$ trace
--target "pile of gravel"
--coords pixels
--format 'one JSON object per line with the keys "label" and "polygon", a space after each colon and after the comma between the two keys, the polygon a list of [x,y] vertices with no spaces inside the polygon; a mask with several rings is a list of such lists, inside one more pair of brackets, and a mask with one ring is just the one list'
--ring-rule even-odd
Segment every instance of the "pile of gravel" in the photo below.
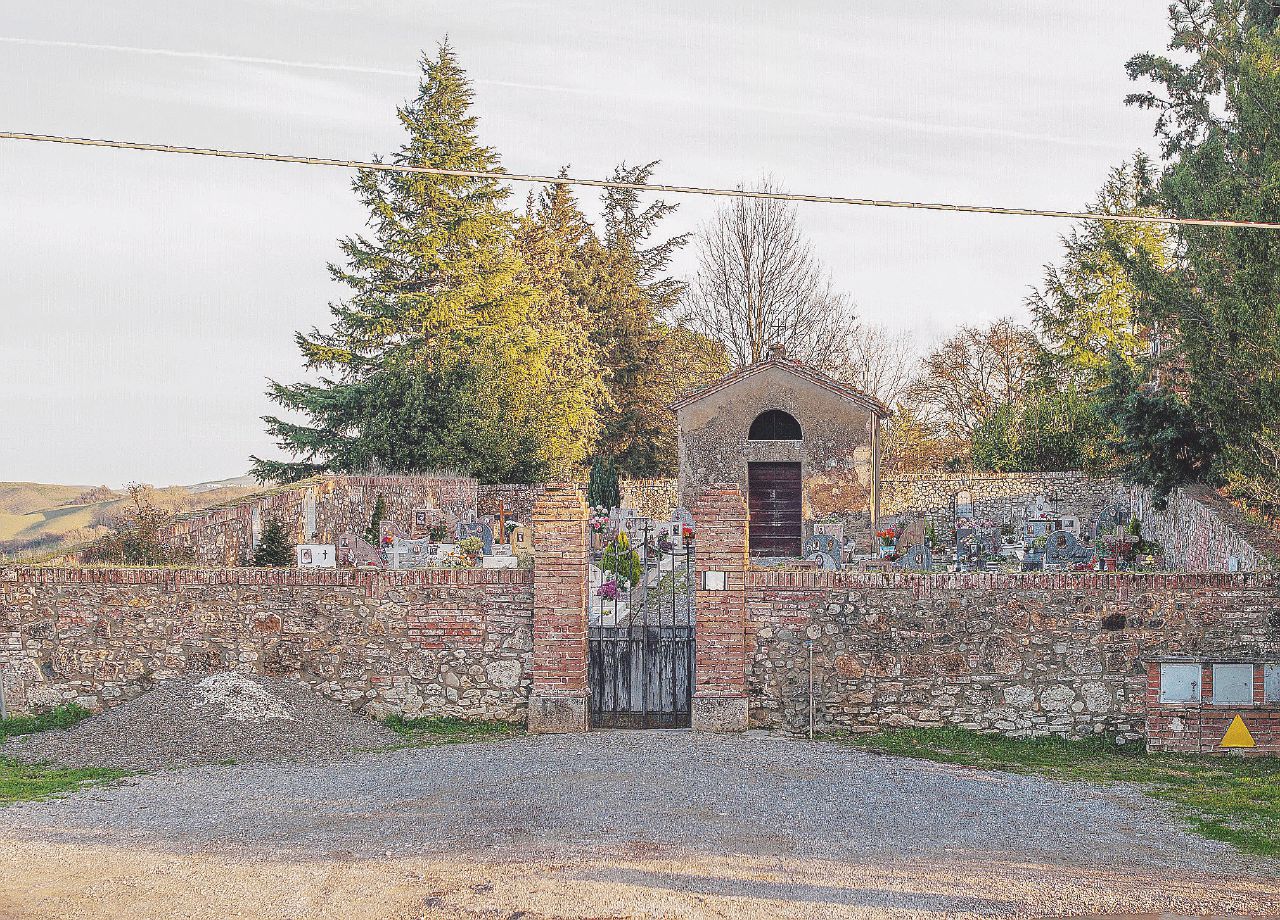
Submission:
{"label": "pile of gravel", "polygon": [[72,767],[92,766],[137,771],[233,761],[323,758],[348,752],[382,749],[400,740],[398,734],[293,680],[227,672],[169,679],[131,700],[65,729],[13,738],[0,749],[0,755],[29,763],[46,761]]}

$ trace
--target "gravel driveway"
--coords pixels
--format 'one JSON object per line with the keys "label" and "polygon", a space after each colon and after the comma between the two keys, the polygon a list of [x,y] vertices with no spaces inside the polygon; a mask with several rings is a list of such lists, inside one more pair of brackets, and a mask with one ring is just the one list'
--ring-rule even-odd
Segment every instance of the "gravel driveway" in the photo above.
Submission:
{"label": "gravel driveway", "polygon": [[255,764],[160,773],[60,800],[0,808],[0,864],[14,867],[0,877],[0,915],[7,918],[174,917],[366,918],[475,917],[533,920],[555,917],[989,917],[1161,911],[1259,914],[1280,904],[1280,863],[1244,860],[1218,844],[1187,835],[1153,803],[1134,793],[864,754],[833,745],[762,736],[719,737],[680,732],[600,732],[371,754],[323,764]]}

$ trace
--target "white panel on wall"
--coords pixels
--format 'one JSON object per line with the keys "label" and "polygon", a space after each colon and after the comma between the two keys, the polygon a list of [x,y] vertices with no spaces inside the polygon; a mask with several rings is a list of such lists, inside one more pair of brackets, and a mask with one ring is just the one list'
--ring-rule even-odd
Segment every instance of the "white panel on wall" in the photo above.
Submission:
{"label": "white panel on wall", "polygon": [[1164,663],[1160,665],[1160,703],[1192,703],[1199,702],[1201,698],[1201,668],[1200,664]]}
{"label": "white panel on wall", "polygon": [[1264,698],[1267,703],[1280,703],[1280,664],[1270,664],[1265,666],[1264,679]]}
{"label": "white panel on wall", "polygon": [[1254,664],[1213,664],[1213,677],[1212,700],[1214,705],[1252,705],[1254,689]]}

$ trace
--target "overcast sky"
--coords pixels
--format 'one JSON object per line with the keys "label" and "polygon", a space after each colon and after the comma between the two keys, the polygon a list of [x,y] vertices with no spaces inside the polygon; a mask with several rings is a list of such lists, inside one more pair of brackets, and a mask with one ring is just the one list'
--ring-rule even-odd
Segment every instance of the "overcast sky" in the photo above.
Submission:
{"label": "overcast sky", "polygon": [[[0,127],[10,130],[364,159],[401,143],[393,108],[414,92],[417,56],[448,34],[476,86],[482,135],[513,172],[606,175],[618,161],[663,160],[657,182],[730,186],[768,173],[792,191],[1075,209],[1087,204],[1110,168],[1140,147],[1153,151],[1150,114],[1126,108],[1123,63],[1132,53],[1165,47],[1164,1],[797,0],[460,2],[285,0],[194,2],[54,0],[0,8]],[[364,219],[342,170],[0,142],[0,479],[86,484],[184,483],[243,474],[249,453],[275,453],[258,417],[272,410],[263,393],[265,377],[294,380],[300,371],[291,333],[327,321],[327,302],[341,295],[324,271],[340,236],[360,229]],[[1025,313],[1023,298],[1059,250],[1060,221],[804,205],[802,225],[864,316],[933,341],[958,325]],[[716,203],[687,198],[667,226],[670,233],[698,229]]]}

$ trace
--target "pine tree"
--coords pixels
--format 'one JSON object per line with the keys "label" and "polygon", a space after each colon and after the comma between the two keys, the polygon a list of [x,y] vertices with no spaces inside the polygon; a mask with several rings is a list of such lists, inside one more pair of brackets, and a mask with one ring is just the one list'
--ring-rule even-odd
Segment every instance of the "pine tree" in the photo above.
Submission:
{"label": "pine tree", "polygon": [[[1115,351],[1134,367],[1150,348],[1152,329],[1140,319],[1139,291],[1126,265],[1139,257],[1160,270],[1168,264],[1172,250],[1168,228],[1159,224],[1092,221],[1075,229],[1062,240],[1065,252],[1061,264],[1046,266],[1043,287],[1028,298],[1028,306],[1054,360],[1053,366],[1066,374],[1067,380],[1091,393],[1106,384],[1109,356]],[[1158,215],[1155,167],[1147,156],[1139,151],[1131,160],[1112,170],[1089,211],[1096,213]]]}
{"label": "pine tree", "polygon": [[253,565],[257,567],[293,567],[295,544],[288,534],[283,524],[277,519],[271,518],[264,525],[262,535],[253,556]]}
{"label": "pine tree", "polygon": [[[355,472],[374,465],[405,472],[452,466],[488,481],[533,481],[580,464],[593,435],[594,416],[577,402],[563,399],[560,387],[568,372],[561,345],[538,324],[536,294],[524,281],[514,243],[515,217],[502,206],[509,190],[493,179],[366,170],[359,173],[352,186],[369,213],[369,231],[342,239],[343,265],[330,265],[332,276],[352,292],[345,301],[331,305],[332,327],[296,335],[306,369],[319,375],[319,383],[270,384],[268,395],[284,409],[307,417],[305,425],[267,415],[268,430],[294,461],[254,459],[253,473],[263,480],[287,481],[325,470]],[[397,111],[408,138],[391,163],[482,171],[500,170],[497,153],[479,143],[470,83],[446,41],[434,59],[424,58],[418,96]]]}

